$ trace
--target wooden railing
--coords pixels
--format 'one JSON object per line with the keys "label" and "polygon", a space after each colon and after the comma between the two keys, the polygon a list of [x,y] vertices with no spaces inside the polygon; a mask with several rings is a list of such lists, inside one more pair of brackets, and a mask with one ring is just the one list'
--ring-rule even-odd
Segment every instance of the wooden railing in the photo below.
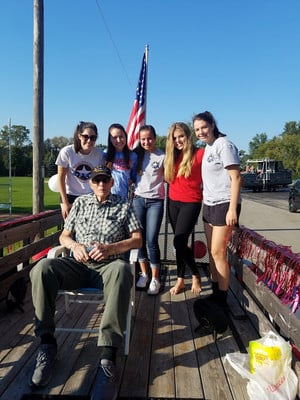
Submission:
{"label": "wooden railing", "polygon": [[[231,281],[231,287],[241,304],[247,311],[252,311],[248,309],[249,300],[246,298],[248,295],[252,297],[272,323],[283,336],[289,339],[294,347],[294,351],[300,356],[300,326],[299,311],[300,259],[299,254],[295,254],[288,248],[267,240],[256,232],[244,227],[242,227],[233,233],[232,239],[228,249],[230,264],[232,268],[233,274]],[[259,330],[262,335],[261,329]]]}
{"label": "wooden railing", "polygon": [[42,257],[46,255],[47,249],[57,244],[59,236],[61,232],[63,221],[60,210],[42,212],[34,215],[17,218],[4,222],[0,223],[0,300],[6,297],[10,285],[17,279],[22,276],[27,276],[33,265]]}

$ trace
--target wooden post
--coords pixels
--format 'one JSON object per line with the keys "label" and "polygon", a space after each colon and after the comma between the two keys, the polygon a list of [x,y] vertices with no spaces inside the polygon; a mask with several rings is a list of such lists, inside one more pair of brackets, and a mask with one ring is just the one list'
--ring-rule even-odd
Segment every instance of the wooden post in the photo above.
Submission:
{"label": "wooden post", "polygon": [[34,0],[34,54],[33,58],[34,74],[33,125],[33,206],[32,213],[35,214],[44,210],[44,184],[43,161],[43,148],[44,113],[43,108],[44,104],[43,100],[44,92],[44,7],[43,0]]}

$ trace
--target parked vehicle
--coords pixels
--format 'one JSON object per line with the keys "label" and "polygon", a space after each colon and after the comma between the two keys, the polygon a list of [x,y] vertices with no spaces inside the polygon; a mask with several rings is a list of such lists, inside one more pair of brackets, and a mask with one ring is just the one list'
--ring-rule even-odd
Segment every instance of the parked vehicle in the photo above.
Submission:
{"label": "parked vehicle", "polygon": [[299,208],[300,210],[300,179],[297,179],[290,188],[289,195],[288,204],[290,213],[291,212],[296,212]]}
{"label": "parked vehicle", "polygon": [[257,160],[247,160],[246,171],[242,172],[243,184],[243,188],[247,189],[251,189],[255,192],[256,191],[269,190],[277,190],[278,188],[285,187],[292,183],[292,174],[290,170],[284,168],[283,162],[279,160],[267,159],[261,159]]}

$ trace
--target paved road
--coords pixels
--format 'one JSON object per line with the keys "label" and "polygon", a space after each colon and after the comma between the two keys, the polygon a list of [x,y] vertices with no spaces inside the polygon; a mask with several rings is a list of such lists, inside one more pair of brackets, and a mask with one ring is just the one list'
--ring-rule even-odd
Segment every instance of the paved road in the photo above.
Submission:
{"label": "paved road", "polygon": [[261,235],[268,239],[285,246],[291,246],[291,250],[295,253],[299,253],[299,259],[300,257],[300,212],[296,213],[290,213],[288,210],[288,190],[282,190],[277,192],[262,192],[258,193],[246,192],[242,192],[242,200],[243,198],[242,209],[240,219],[240,224],[259,233]]}
{"label": "paved road", "polygon": [[246,190],[242,192],[242,197],[259,203],[268,205],[285,210],[288,210],[288,198],[289,190],[288,188],[286,189],[281,189],[275,192],[266,192],[268,191],[258,192],[246,191]]}

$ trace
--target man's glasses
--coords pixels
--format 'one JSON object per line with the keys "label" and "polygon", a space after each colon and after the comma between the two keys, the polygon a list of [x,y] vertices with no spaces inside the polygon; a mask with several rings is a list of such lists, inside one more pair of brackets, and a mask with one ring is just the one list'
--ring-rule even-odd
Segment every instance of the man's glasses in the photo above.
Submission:
{"label": "man's glasses", "polygon": [[106,184],[110,181],[111,178],[107,176],[98,176],[92,179],[92,183],[97,184],[99,184],[99,182],[102,182]]}
{"label": "man's glasses", "polygon": [[90,136],[86,134],[80,134],[81,137],[85,139],[85,141],[89,141],[87,140],[93,141],[93,142],[97,140],[97,136],[96,135],[92,135]]}

